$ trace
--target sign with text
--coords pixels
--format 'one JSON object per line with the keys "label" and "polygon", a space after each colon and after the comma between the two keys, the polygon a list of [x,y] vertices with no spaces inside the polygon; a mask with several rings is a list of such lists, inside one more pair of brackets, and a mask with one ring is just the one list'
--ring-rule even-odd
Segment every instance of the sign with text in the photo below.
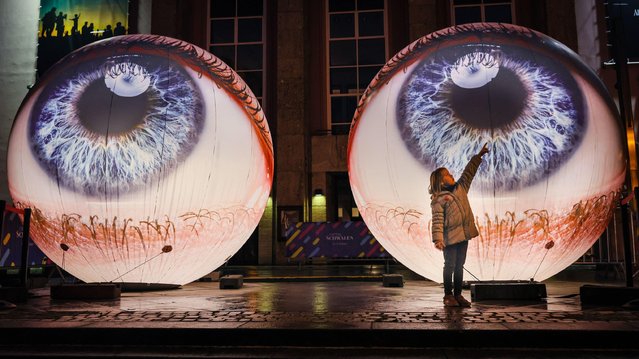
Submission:
{"label": "sign with text", "polygon": [[373,236],[363,221],[350,221],[333,223],[321,222],[299,222],[289,228],[286,232],[286,256],[292,259],[319,258],[385,258],[390,256]]}
{"label": "sign with text", "polygon": [[[639,0],[609,0],[607,3],[607,16],[622,22],[623,33],[617,35],[623,38],[627,58],[634,60],[639,59],[639,43],[635,40],[639,34]],[[608,30],[612,30],[610,27]]]}

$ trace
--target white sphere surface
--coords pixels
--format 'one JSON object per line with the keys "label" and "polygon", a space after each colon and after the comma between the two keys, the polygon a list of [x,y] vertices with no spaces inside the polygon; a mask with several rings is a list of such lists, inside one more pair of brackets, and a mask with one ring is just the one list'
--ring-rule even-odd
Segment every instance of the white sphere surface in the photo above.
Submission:
{"label": "white sphere surface", "polygon": [[210,53],[184,41],[152,35],[129,35],[96,42],[73,52],[49,70],[25,99],[16,117],[9,140],[8,167],[10,192],[16,206],[32,208],[31,238],[50,259],[84,282],[114,282],[182,285],[206,275],[229,259],[244,244],[256,227],[266,206],[272,182],[273,152],[269,129],[258,101],[242,79],[228,66]]}
{"label": "white sphere surface", "polygon": [[[429,279],[442,282],[443,254],[432,244],[430,196],[428,192],[430,174],[437,168],[446,166],[457,181],[468,161],[486,142],[490,150],[476,174],[468,195],[480,235],[470,241],[465,268],[480,280],[545,280],[570,265],[587,251],[604,231],[612,215],[618,189],[624,180],[625,168],[614,103],[595,74],[567,47],[540,33],[514,25],[481,23],[448,28],[419,39],[395,55],[379,72],[361,99],[350,133],[348,159],[350,182],[358,208],[370,230],[388,252],[408,268]],[[466,272],[465,279],[475,280]]]}

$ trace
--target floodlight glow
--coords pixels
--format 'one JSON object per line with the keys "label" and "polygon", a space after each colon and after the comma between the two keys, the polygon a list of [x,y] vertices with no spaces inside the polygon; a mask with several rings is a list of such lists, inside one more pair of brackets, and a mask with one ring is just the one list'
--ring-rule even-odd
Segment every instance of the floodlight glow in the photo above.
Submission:
{"label": "floodlight glow", "polygon": [[469,194],[480,236],[470,241],[466,268],[481,280],[543,280],[566,268],[587,251],[603,232],[611,217],[618,189],[624,180],[625,169],[614,103],[596,75],[567,47],[538,32],[513,25],[481,23],[451,27],[423,37],[402,50],[385,65],[371,83],[361,100],[350,133],[348,159],[350,182],[358,208],[372,233],[395,258],[418,274],[436,281],[442,281],[443,257],[431,241],[431,213],[428,189],[430,172],[439,167],[447,167],[457,180],[471,156],[488,142],[490,150],[476,176]]}
{"label": "floodlight glow", "polygon": [[272,183],[273,151],[269,128],[257,99],[238,75],[218,58],[195,46],[182,41],[153,35],[130,35],[97,42],[71,53],[48,72],[24,100],[14,123],[9,140],[8,170],[11,195],[17,207],[32,207],[31,237],[50,259],[84,282],[111,282],[173,284],[181,285],[197,279],[218,267],[239,250],[258,224],[266,205]]}

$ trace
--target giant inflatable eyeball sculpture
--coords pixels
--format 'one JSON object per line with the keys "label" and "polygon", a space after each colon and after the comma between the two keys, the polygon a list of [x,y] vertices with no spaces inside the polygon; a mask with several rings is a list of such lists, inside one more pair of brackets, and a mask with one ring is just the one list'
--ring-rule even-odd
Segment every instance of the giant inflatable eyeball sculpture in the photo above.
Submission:
{"label": "giant inflatable eyeball sculpture", "polygon": [[349,140],[348,164],[351,186],[362,217],[381,244],[398,260],[416,273],[435,281],[442,281],[443,255],[432,243],[431,222],[430,174],[439,167],[446,167],[457,181],[471,157],[486,143],[490,152],[485,155],[467,194],[480,235],[469,241],[465,268],[480,280],[545,280],[570,265],[587,251],[604,231],[611,217],[618,189],[624,180],[625,168],[615,105],[597,76],[566,46],[547,36],[526,28],[505,24],[478,23],[447,28],[419,39],[396,54],[378,73],[363,96],[354,117]]}
{"label": "giant inflatable eyeball sculpture", "polygon": [[85,282],[119,282],[135,284],[181,285],[200,278],[228,260],[251,235],[263,214],[272,185],[273,151],[268,125],[258,101],[242,79],[228,66],[210,53],[184,41],[152,35],[129,35],[97,42],[73,52],[52,67],[25,99],[16,117],[9,139],[8,170],[10,192],[16,206],[32,208],[31,237],[41,250],[58,265]]}

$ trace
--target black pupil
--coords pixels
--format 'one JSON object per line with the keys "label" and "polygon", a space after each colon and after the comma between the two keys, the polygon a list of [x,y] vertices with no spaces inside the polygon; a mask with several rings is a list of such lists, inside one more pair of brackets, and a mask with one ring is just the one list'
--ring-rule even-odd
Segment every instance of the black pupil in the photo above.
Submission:
{"label": "black pupil", "polygon": [[482,87],[471,89],[464,88],[454,85],[451,94],[451,106],[456,116],[469,126],[480,129],[500,128],[515,121],[521,114],[527,101],[527,92],[520,79],[510,69],[500,68],[496,77]]}
{"label": "black pupil", "polygon": [[84,127],[93,132],[102,135],[111,134],[115,135],[129,132],[144,122],[149,104],[149,98],[148,91],[134,97],[125,97],[119,96],[111,91],[106,85],[103,80],[99,79],[90,84],[81,95],[77,104],[77,111],[80,122]]}

